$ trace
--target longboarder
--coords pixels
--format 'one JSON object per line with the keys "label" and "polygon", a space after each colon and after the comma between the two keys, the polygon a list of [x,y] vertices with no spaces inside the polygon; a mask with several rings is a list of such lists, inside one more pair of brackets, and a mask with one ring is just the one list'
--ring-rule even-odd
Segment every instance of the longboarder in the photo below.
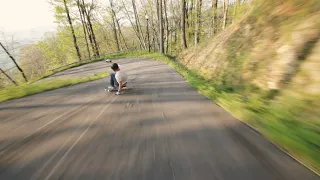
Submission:
{"label": "longboarder", "polygon": [[112,92],[117,91],[116,94],[116,95],[120,95],[122,90],[127,88],[127,75],[124,71],[120,69],[118,64],[117,63],[113,63],[111,67],[111,68],[114,72],[110,74],[110,86],[107,88],[105,88],[105,91]]}

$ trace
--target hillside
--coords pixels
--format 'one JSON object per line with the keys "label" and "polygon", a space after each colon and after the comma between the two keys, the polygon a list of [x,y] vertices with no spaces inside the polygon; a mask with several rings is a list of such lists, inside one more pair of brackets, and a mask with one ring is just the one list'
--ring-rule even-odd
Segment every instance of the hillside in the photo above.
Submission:
{"label": "hillside", "polygon": [[320,3],[316,0],[305,1],[301,0],[266,0],[264,1],[256,1],[246,16],[215,37],[202,44],[187,50],[180,54],[178,60],[192,72],[204,79],[208,85],[202,86],[200,91],[213,99],[230,111],[234,115],[258,129],[262,134],[291,154],[306,163],[319,172],[320,166],[320,115],[319,111],[320,107]]}

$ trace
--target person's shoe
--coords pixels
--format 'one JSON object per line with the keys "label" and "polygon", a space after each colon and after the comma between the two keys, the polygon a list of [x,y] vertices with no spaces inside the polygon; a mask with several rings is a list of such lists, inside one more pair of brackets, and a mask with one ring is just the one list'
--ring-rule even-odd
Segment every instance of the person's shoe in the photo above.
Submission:
{"label": "person's shoe", "polygon": [[105,88],[105,92],[106,91],[110,92],[115,89],[113,86],[109,86],[108,88]]}

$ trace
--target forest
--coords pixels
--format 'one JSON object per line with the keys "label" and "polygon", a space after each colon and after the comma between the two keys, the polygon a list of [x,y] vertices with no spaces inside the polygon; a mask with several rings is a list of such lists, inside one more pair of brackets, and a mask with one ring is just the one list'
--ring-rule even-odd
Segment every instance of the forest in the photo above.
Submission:
{"label": "forest", "polygon": [[35,43],[24,45],[20,48],[18,54],[19,58],[13,56],[10,50],[10,42],[0,42],[2,50],[10,61],[14,62],[14,66],[10,68],[1,69],[0,80],[0,87],[16,85],[37,79],[49,73],[52,69],[66,65],[75,62],[98,58],[113,52],[142,50],[152,52],[157,52],[173,56],[178,55],[184,48],[196,46],[200,42],[214,36],[245,14],[250,7],[251,1],[231,0],[158,0],[111,0],[104,2],[97,0],[50,0],[49,2],[55,12],[55,18],[58,28],[56,32],[47,32],[42,40]]}

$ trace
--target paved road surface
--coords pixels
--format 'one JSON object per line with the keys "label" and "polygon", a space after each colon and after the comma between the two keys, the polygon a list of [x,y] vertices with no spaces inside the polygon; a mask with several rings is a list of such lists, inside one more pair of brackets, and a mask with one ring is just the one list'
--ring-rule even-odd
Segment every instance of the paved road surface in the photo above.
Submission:
{"label": "paved road surface", "polygon": [[[103,91],[107,79],[100,80],[59,89],[7,102],[0,104],[0,180],[43,180],[64,179],[69,180],[78,179],[89,180],[93,179],[150,180],[284,180],[317,180],[317,176],[276,148],[252,130],[235,119],[221,108],[197,93],[195,89],[189,86],[185,81],[175,70],[160,62],[148,60],[134,59],[118,60],[130,76],[129,85],[132,89],[119,97]],[[82,66],[79,70],[91,74],[109,69],[104,61],[86,66]],[[78,73],[73,70],[69,70],[55,76],[68,76],[68,73]]]}

